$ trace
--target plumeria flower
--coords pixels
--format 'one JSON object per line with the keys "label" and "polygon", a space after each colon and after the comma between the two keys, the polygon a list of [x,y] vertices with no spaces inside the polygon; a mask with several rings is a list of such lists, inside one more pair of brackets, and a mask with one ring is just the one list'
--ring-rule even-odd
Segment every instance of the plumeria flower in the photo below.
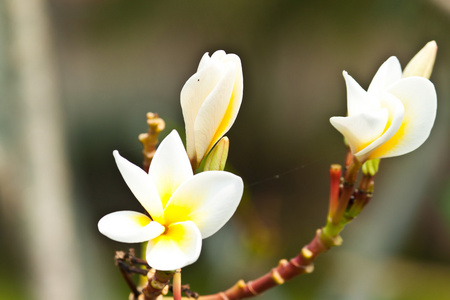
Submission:
{"label": "plumeria flower", "polygon": [[183,87],[181,93],[181,103],[186,130],[186,144],[188,156],[196,167],[222,136],[228,131],[235,121],[238,112],[241,105],[243,92],[243,80],[242,67],[240,59],[236,54],[227,54],[222,50],[218,50],[210,57],[208,53],[204,54],[200,62],[196,73],[189,78]]}
{"label": "plumeria flower", "polygon": [[239,203],[243,193],[243,183],[240,177],[224,171],[212,171],[204,172],[194,175],[189,161],[180,138],[176,131],[172,131],[161,143],[155,154],[148,173],[119,155],[117,151],[113,153],[118,167],[124,179],[131,191],[148,213],[148,215],[131,211],[121,211],[112,213],[105,216],[98,222],[99,232],[116,241],[130,243],[148,242],[146,253],[146,258],[150,266],[156,269],[165,271],[178,269],[193,263],[198,259],[201,250],[202,240],[214,234],[231,218]]}
{"label": "plumeria flower", "polygon": [[400,63],[396,57],[390,57],[379,69],[366,92],[347,72],[343,72],[347,88],[347,99],[348,117],[333,117],[329,120],[333,126],[344,135],[353,155],[361,162],[370,159],[391,157],[406,154],[416,149],[428,138],[436,116],[437,98],[434,85],[426,78],[414,76],[403,78]]}

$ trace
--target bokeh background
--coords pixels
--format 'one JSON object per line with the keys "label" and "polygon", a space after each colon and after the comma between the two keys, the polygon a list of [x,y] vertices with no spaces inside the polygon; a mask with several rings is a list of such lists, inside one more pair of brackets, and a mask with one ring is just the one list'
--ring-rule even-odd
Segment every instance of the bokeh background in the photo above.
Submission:
{"label": "bokeh background", "polygon": [[242,177],[246,183],[245,196],[235,216],[218,234],[204,241],[202,255],[197,263],[183,269],[183,281],[203,295],[225,289],[241,278],[249,280],[267,271],[281,259],[293,257],[324,223],[327,210],[329,164],[343,162],[345,151],[341,136],[328,122],[329,117],[346,113],[345,86],[341,73],[345,68],[365,89],[382,62],[392,55],[396,55],[404,66],[426,42],[436,39],[439,49],[432,80],[438,92],[438,111],[434,129],[426,143],[416,151],[403,157],[383,160],[376,181],[375,195],[368,207],[343,233],[344,245],[318,258],[314,273],[296,279],[266,293],[258,299],[450,299],[450,159],[449,155],[450,103],[450,4],[449,0],[317,1],[223,0],[219,1],[85,0],[3,0],[0,6],[0,299],[105,299],[112,300],[127,299],[129,291],[113,262],[114,251],[140,246],[115,243],[97,232],[97,222],[105,214],[122,209],[141,210],[116,168],[111,154],[114,149],[138,165],[142,159],[137,134],[146,131],[145,115],[147,111],[157,112],[167,123],[166,135],[172,128],[184,132],[179,96],[183,84],[194,72],[203,53],[223,49],[241,56],[244,73],[244,98],[238,119],[228,135],[231,141],[228,168]]}

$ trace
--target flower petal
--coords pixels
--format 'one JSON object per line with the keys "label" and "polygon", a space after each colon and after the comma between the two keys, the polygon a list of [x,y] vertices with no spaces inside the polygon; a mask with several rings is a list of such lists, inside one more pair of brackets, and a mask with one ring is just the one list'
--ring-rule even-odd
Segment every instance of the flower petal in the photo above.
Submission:
{"label": "flower petal", "polygon": [[219,50],[215,51],[211,57],[211,59],[222,60],[227,56],[226,52],[223,50]]}
{"label": "flower petal", "polygon": [[[220,123],[211,139],[209,144],[205,152],[208,153],[213,147],[228,131],[234,123],[235,121],[242,102],[243,92],[243,78],[242,67],[240,59],[237,55],[233,54],[228,54],[224,59],[224,63],[229,61],[234,63],[236,67],[235,75],[235,79],[231,96],[229,100],[228,106],[224,114]],[[199,114],[204,112],[200,111]]]}
{"label": "flower petal", "polygon": [[151,219],[145,215],[137,212],[129,211],[118,211],[107,215],[100,219],[98,223],[98,228],[100,232],[109,238],[116,241],[128,243],[137,243],[147,241],[155,238],[164,232],[165,228],[157,222],[151,221]]}
{"label": "flower petal", "polygon": [[191,158],[195,156],[195,147],[194,124],[199,110],[204,101],[214,88],[222,76],[223,71],[223,67],[221,63],[210,58],[207,52],[201,60],[198,71],[188,79],[182,89],[180,94],[181,104],[186,130],[186,144],[188,156]]}
{"label": "flower petal", "polygon": [[370,157],[370,159],[379,158],[374,156],[373,151],[385,143],[397,133],[403,121],[404,115],[404,109],[403,105],[399,99],[393,95],[387,92],[379,92],[379,98],[383,108],[388,111],[388,118],[386,126],[382,135],[381,135],[366,147],[358,152],[354,154],[360,161],[364,161]]}
{"label": "flower petal", "polygon": [[375,111],[380,109],[380,102],[375,96],[368,93],[345,71],[343,71],[343,75],[346,83],[347,93],[347,102],[348,116],[352,116],[358,114],[369,111]]}
{"label": "flower petal", "polygon": [[123,178],[130,189],[136,198],[152,217],[155,220],[163,216],[163,208],[158,191],[148,175],[144,170],[130,162],[121,156],[116,149],[113,153],[116,163]]}
{"label": "flower petal", "polygon": [[391,85],[397,81],[402,78],[402,72],[400,63],[398,59],[394,56],[392,56],[381,65],[374,77],[368,89],[368,92],[377,94],[379,90],[380,91],[384,91]]}
{"label": "flower petal", "polygon": [[351,149],[352,153],[356,153],[361,150],[371,143],[382,134],[388,120],[388,113],[387,108],[373,112],[368,112],[346,117],[334,117],[330,118],[330,122],[346,139]]}
{"label": "flower petal", "polygon": [[211,57],[209,56],[209,52],[206,52],[202,57],[198,66],[197,71],[198,72],[203,68],[209,64],[211,60]]}
{"label": "flower petal", "polygon": [[375,158],[390,157],[402,155],[412,151],[419,147],[428,137],[433,126],[436,115],[437,99],[435,88],[433,84],[427,79],[419,77],[408,77],[399,81],[389,89],[389,92],[396,96],[403,104],[405,112],[401,126],[394,136],[377,149],[371,154],[371,158]]}
{"label": "flower petal", "polygon": [[218,50],[214,52],[211,57],[210,57],[208,52],[204,54],[200,62],[198,67],[197,72],[201,70],[202,68],[206,66],[213,60],[219,61],[220,60],[226,56],[226,52],[223,50]]}
{"label": "flower petal", "polygon": [[146,255],[147,260],[150,266],[158,270],[166,271],[175,270],[179,268],[182,268],[195,262],[198,258],[201,252],[202,238],[199,230],[193,222],[188,221],[169,225],[167,231],[163,234],[152,240],[148,243]]}
{"label": "flower petal", "polygon": [[[199,110],[194,124],[195,146],[197,157],[197,161],[200,161],[211,147],[218,141],[213,139],[217,130],[224,119],[232,97],[232,94],[235,81],[236,67],[234,63],[229,62],[229,63],[223,65],[223,72],[221,77],[212,91],[206,98]],[[229,120],[225,120],[227,123]]]}
{"label": "flower petal", "polygon": [[173,193],[179,186],[181,184],[193,176],[192,168],[182,142],[176,130],[173,130],[161,143],[156,151],[149,169],[149,176],[155,185],[162,203],[163,208]]}
{"label": "flower petal", "polygon": [[189,220],[194,222],[200,230],[203,238],[207,238],[216,232],[231,218],[240,202],[243,192],[243,183],[241,178],[233,174],[222,171],[207,171],[196,175],[179,187],[167,204],[164,214],[166,224],[187,221]]}
{"label": "flower petal", "polygon": [[418,76],[424,77],[429,79],[432,73],[438,48],[436,43],[434,40],[427,43],[411,60],[406,66],[403,71],[403,77]]}

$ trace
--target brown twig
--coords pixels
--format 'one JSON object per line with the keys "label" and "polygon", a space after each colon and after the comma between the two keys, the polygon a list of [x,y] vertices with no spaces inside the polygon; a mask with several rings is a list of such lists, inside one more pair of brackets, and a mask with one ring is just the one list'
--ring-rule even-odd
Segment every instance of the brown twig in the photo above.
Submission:
{"label": "brown twig", "polygon": [[223,292],[211,295],[201,296],[197,299],[202,300],[234,300],[252,297],[262,294],[264,291],[281,284],[299,275],[313,272],[314,268],[313,262],[318,255],[329,250],[333,246],[337,246],[341,244],[341,239],[339,238],[332,239],[324,234],[322,229],[319,229],[311,242],[303,248],[297,256],[288,261],[284,259],[279,262],[278,266],[272,269],[264,275],[247,283],[242,280],[238,281],[234,286]]}
{"label": "brown twig", "polygon": [[[327,251],[334,246],[338,246],[342,244],[342,240],[339,234],[345,224],[351,221],[351,219],[345,220],[344,215],[349,207],[350,198],[357,201],[367,203],[373,189],[373,177],[363,178],[357,191],[353,188],[355,184],[358,172],[361,166],[360,162],[354,158],[350,164],[347,157],[346,164],[348,163],[344,177],[344,183],[339,193],[340,166],[333,165],[330,170],[330,209],[326,227],[317,230],[316,234],[310,243],[304,247],[298,255],[290,260],[281,260],[277,267],[274,268],[264,275],[256,279],[246,283],[242,280],[238,281],[234,286],[223,292],[199,297],[199,300],[234,300],[252,297],[256,296],[273,287],[284,283],[284,282],[302,274],[311,273],[314,269],[313,263],[318,255]],[[360,196],[360,191],[363,191],[364,197]]]}
{"label": "brown twig", "polygon": [[[331,220],[333,227],[338,227],[346,210],[348,206],[349,201],[354,192],[354,187],[359,170],[362,164],[355,157],[350,164],[346,169],[344,177],[343,187],[340,196],[338,206]],[[340,232],[332,232],[329,236],[335,236]],[[334,231],[340,231],[339,229]]]}
{"label": "brown twig", "polygon": [[148,172],[151,162],[155,153],[158,142],[158,137],[160,133],[165,127],[165,123],[163,119],[159,118],[158,114],[149,112],[147,115],[147,123],[149,128],[147,133],[140,134],[138,138],[143,145],[143,151],[142,151],[144,158],[143,163],[143,167],[146,172]]}
{"label": "brown twig", "polygon": [[347,209],[346,213],[344,214],[345,222],[347,223],[360,214],[360,213],[369,202],[373,196],[374,182],[374,176],[368,174],[364,174],[360,182],[358,189],[354,191],[353,196],[353,200],[351,204]]}
{"label": "brown twig", "polygon": [[169,283],[176,271],[163,271],[151,269],[146,276],[148,280],[142,291],[142,294],[140,299],[145,300],[156,300],[161,295],[166,295],[169,289]]}
{"label": "brown twig", "polygon": [[115,263],[119,268],[119,270],[125,281],[129,287],[135,299],[140,295],[140,293],[137,289],[136,285],[133,280],[132,280],[130,275],[133,271],[130,270],[129,266],[125,263],[127,254],[125,252],[121,251],[117,251],[115,257]]}

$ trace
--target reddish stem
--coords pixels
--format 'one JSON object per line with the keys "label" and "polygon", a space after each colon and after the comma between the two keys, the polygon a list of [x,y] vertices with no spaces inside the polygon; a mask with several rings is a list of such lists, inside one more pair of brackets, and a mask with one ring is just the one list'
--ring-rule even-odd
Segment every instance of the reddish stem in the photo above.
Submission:
{"label": "reddish stem", "polygon": [[314,269],[313,262],[318,255],[329,250],[333,246],[338,246],[341,242],[340,238],[332,239],[325,235],[320,228],[311,242],[303,248],[301,252],[295,257],[288,261],[286,260],[281,260],[277,266],[264,275],[256,279],[246,283],[242,280],[238,281],[234,286],[225,291],[210,295],[201,296],[197,299],[201,300],[234,300],[252,297],[256,296],[271,288],[284,283],[284,282],[304,273],[311,273]]}
{"label": "reddish stem", "polygon": [[347,219],[346,223],[360,214],[360,213],[368,203],[372,197],[374,185],[374,177],[369,174],[365,174],[361,179],[358,189],[354,193],[354,200],[352,205],[348,209],[346,213],[344,214]]}
{"label": "reddish stem", "polygon": [[336,164],[330,166],[330,195],[329,210],[328,217],[329,219],[334,215],[339,203],[340,182],[341,174],[341,166]]}
{"label": "reddish stem", "polygon": [[181,296],[182,291],[181,278],[181,269],[178,269],[175,273],[173,279],[173,287],[172,285],[173,299],[176,300],[181,300],[182,298],[182,294]]}
{"label": "reddish stem", "polygon": [[355,157],[346,170],[344,177],[343,188],[339,200],[338,206],[336,210],[331,219],[331,224],[332,230],[329,231],[330,227],[327,226],[327,232],[332,236],[337,236],[340,230],[339,226],[343,216],[347,208],[349,200],[352,195],[354,191],[354,186],[357,176],[359,170],[361,166],[361,161],[360,163]]}

